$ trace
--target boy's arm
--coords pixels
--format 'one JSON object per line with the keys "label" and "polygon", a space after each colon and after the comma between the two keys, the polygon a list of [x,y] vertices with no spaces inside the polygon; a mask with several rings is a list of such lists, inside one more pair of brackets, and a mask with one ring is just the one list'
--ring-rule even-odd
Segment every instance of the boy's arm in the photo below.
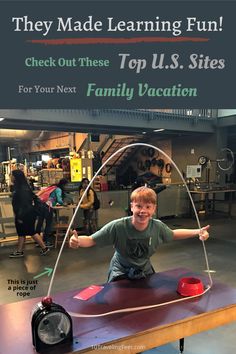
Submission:
{"label": "boy's arm", "polygon": [[76,248],[74,249],[81,247],[91,247],[95,245],[96,244],[94,240],[93,240],[91,236],[83,236],[85,235],[78,236],[77,232],[75,231],[73,231],[73,235],[70,239],[69,242],[69,246],[72,248]]}
{"label": "boy's arm", "polygon": [[181,239],[185,239],[194,237],[198,237],[203,241],[207,240],[209,237],[208,229],[210,228],[210,225],[206,225],[208,226],[203,227],[200,229],[179,229],[173,230],[173,238],[174,240]]}

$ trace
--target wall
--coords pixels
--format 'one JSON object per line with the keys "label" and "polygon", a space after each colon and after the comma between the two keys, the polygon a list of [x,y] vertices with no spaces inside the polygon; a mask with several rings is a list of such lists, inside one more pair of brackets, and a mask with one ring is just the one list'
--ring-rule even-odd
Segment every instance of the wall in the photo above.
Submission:
{"label": "wall", "polygon": [[[171,181],[170,176],[171,178],[171,173],[167,173],[165,169],[166,164],[170,162],[168,158],[167,158],[159,151],[155,150],[153,156],[149,156],[147,153],[148,147],[143,146],[139,148],[136,154],[132,158],[130,163],[134,170],[137,172],[138,176],[142,175],[146,173],[150,172],[162,178],[163,183],[170,183]],[[171,141],[170,139],[162,140],[158,141],[156,138],[152,138],[148,143],[156,147],[165,152],[168,156],[172,157],[172,152]],[[160,159],[164,160],[164,168],[161,168],[158,164],[158,160],[162,160]]]}
{"label": "wall", "polygon": [[87,138],[88,134],[86,133],[75,133],[75,143],[76,151],[78,151],[86,138]]}
{"label": "wall", "polygon": [[[164,155],[160,152],[156,152],[155,156],[159,155],[158,156],[157,159],[163,159],[165,164],[165,166],[162,171],[158,166],[154,166],[150,171],[157,175],[161,175],[163,183],[167,184],[172,182],[171,177],[171,172],[168,173],[165,168],[168,163],[170,163],[170,160]],[[170,139],[161,140],[159,137],[155,137],[150,140],[150,144],[155,146],[161,150],[171,158],[172,158],[172,143]]]}
{"label": "wall", "polygon": [[[201,156],[206,156],[212,160],[216,160],[217,149],[216,146],[216,139],[215,135],[211,134],[201,135],[195,135],[186,137],[182,136],[176,137],[172,139],[172,143],[173,159],[180,171],[186,173],[187,165],[198,165],[198,158]],[[210,180],[215,181],[216,177],[216,163],[212,161],[210,172]],[[172,169],[172,183],[180,182],[181,180],[178,173],[177,173],[176,169]],[[206,181],[207,173],[206,167],[203,167],[202,172],[202,176],[201,181]]]}
{"label": "wall", "polygon": [[[202,169],[202,176],[201,181],[207,181],[209,171],[210,171],[210,181],[224,182],[224,173],[218,170],[215,161],[220,148],[226,144],[224,137],[221,137],[221,134],[193,134],[189,136],[183,136],[173,137],[170,139],[165,139],[161,137],[153,137],[147,142],[157,147],[165,152],[175,163],[182,173],[186,173],[187,165],[197,165],[200,156],[205,156],[211,160],[211,167],[207,172],[206,165]],[[143,154],[143,150],[147,148],[141,148],[138,151],[132,158],[131,165],[136,172],[140,175],[144,174],[149,171],[158,176],[162,176],[162,180],[164,184],[175,183],[180,183],[182,182],[181,178],[175,168],[172,168],[171,173],[166,172],[165,168],[161,171],[159,167],[155,165],[144,171],[140,170],[137,166],[140,160],[145,167],[145,160],[152,160]],[[160,159],[164,159],[165,165],[170,162],[164,155],[155,151],[153,158]]]}
{"label": "wall", "polygon": [[[69,148],[71,152],[75,148],[76,151],[80,150],[81,146],[88,137],[88,133],[79,133],[57,132],[42,132],[41,137],[34,139],[30,141],[23,141],[21,146],[22,152],[30,152],[47,151],[65,148]],[[86,150],[93,149],[91,150],[96,151],[103,142],[107,135],[101,134],[100,137],[99,142],[90,142],[83,148]]]}
{"label": "wall", "polygon": [[43,132],[40,138],[29,141],[23,142],[22,147],[22,151],[26,152],[30,152],[47,151],[68,148],[71,152],[75,148],[77,152],[88,135],[84,133],[79,133],[57,132]]}
{"label": "wall", "polygon": [[45,132],[40,139],[36,139],[29,141],[23,141],[22,146],[21,144],[21,149],[23,153],[29,152],[48,151],[58,149],[69,147],[69,133],[63,132]]}

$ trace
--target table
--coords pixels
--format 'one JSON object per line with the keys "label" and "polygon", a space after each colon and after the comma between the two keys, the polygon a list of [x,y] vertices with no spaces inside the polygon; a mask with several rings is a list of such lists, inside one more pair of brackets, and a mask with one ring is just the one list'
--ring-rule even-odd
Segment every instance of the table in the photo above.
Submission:
{"label": "table", "polygon": [[65,210],[73,210],[73,215],[76,208],[76,205],[71,205],[73,204],[65,206],[66,205],[60,206],[56,206],[52,207],[55,212],[56,215],[55,220],[56,222],[54,226],[55,234],[55,248],[57,248],[58,240],[61,234],[64,236],[67,229],[69,225],[69,223],[65,224],[66,223],[60,223],[60,211]]}
{"label": "table", "polygon": [[[208,215],[210,212],[210,203],[212,203],[212,210],[211,210],[214,215],[215,211],[215,202],[217,201],[216,196],[216,194],[220,194],[224,193],[225,194],[229,194],[228,205],[228,211],[227,213],[230,218],[231,214],[233,196],[233,193],[236,192],[236,189],[208,189],[204,190],[190,190],[190,192],[193,197],[197,195],[202,199],[198,201],[194,201],[196,205],[196,203],[203,203],[203,210],[205,211],[205,215]],[[211,200],[209,196],[212,194],[212,198]],[[190,206],[190,210],[192,210],[192,206]]]}
{"label": "table", "polygon": [[[130,353],[134,353],[146,350],[207,330],[229,323],[236,320],[236,290],[221,283],[215,283],[210,291],[204,295],[194,299],[189,299],[185,301],[152,309],[133,312],[114,314],[109,316],[96,318],[73,318],[73,327],[74,343],[66,348],[59,346],[50,349],[49,354],[80,353],[92,353],[101,354],[115,352]],[[73,299],[78,290],[69,291],[53,295],[53,301],[62,305],[68,311],[94,314],[101,313],[125,307],[133,307],[161,303],[180,298],[176,291],[179,278],[187,276],[196,276],[202,280],[205,285],[209,284],[206,277],[198,275],[187,269],[179,268],[155,274],[143,280],[123,280],[111,283],[105,285],[102,291],[88,301],[84,301]],[[0,334],[0,353],[19,354],[36,354],[32,344],[30,323],[32,307],[41,299],[37,298],[0,306],[1,329]],[[114,350],[116,345],[118,350]]]}

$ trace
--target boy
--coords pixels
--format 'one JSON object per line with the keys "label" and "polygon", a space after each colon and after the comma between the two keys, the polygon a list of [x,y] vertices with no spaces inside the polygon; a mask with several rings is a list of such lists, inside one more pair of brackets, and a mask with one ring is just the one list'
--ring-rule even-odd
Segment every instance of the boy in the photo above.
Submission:
{"label": "boy", "polygon": [[209,237],[208,230],[210,226],[206,226],[201,229],[181,229],[171,230],[169,227],[159,220],[152,218],[156,210],[157,198],[156,193],[151,189],[147,187],[141,187],[134,190],[131,195],[131,206],[132,216],[119,219],[110,222],[101,229],[90,236],[78,236],[75,230],[74,234],[70,239],[70,247],[74,248],[85,247],[90,247],[96,245],[101,247],[107,245],[114,245],[115,252],[110,263],[108,282],[126,278],[131,279],[138,279],[143,278],[155,272],[150,261],[150,257],[154,254],[161,243],[179,239],[184,239],[194,237],[199,237],[203,242]]}

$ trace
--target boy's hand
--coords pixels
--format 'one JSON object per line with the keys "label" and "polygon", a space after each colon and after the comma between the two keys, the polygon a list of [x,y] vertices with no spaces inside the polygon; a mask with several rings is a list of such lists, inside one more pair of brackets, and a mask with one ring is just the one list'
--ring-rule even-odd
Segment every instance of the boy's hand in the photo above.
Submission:
{"label": "boy's hand", "polygon": [[79,248],[79,242],[78,235],[76,231],[77,230],[73,230],[73,236],[70,237],[69,244],[70,247],[75,249],[78,248]]}
{"label": "boy's hand", "polygon": [[206,226],[201,228],[199,234],[199,239],[202,241],[206,241],[209,237],[208,229],[210,228],[210,225],[208,225]]}

